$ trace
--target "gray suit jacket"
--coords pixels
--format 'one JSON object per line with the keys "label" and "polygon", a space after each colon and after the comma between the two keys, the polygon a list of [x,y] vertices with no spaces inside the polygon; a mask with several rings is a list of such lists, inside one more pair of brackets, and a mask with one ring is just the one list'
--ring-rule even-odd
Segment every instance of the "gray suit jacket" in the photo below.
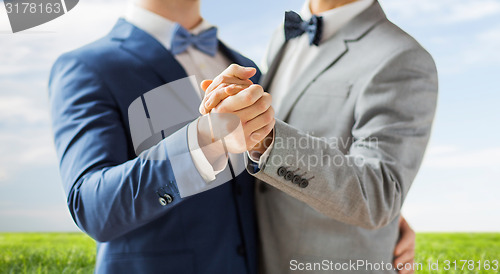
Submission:
{"label": "gray suit jacket", "polygon": [[[274,146],[263,168],[256,173],[250,161],[247,170],[260,180],[257,186],[257,202],[262,250],[262,266],[266,273],[286,273],[306,262],[326,263],[347,263],[365,259],[369,263],[392,263],[393,250],[398,237],[398,217],[405,197],[419,169],[429,137],[436,106],[438,85],[436,68],[432,58],[415,40],[388,20],[377,1],[373,5],[352,20],[330,39],[320,45],[320,56],[296,79],[277,114]],[[269,72],[263,82],[263,87],[268,87],[280,63],[285,44],[282,28],[274,34],[268,53]],[[355,273],[392,273],[392,271],[377,270],[377,265],[353,269],[350,264],[348,269]]]}

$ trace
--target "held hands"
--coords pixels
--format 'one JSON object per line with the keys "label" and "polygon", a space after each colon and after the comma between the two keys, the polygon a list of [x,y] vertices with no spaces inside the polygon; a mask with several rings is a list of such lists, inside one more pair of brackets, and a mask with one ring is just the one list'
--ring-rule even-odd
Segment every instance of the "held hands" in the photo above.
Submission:
{"label": "held hands", "polygon": [[[243,132],[232,136],[233,141],[227,143],[229,152],[238,153],[246,151],[256,151],[263,153],[271,142],[271,138],[265,138],[272,135],[272,131],[275,123],[274,115],[274,111],[271,105],[272,100],[271,95],[265,92],[261,86],[254,84],[249,78],[256,74],[256,69],[243,67],[233,64],[224,71],[212,81],[206,80],[202,82],[201,87],[205,92],[205,96],[199,108],[201,114],[218,113],[217,117],[224,117],[219,114],[232,114],[237,116],[241,122]],[[225,124],[225,129],[230,130],[234,128],[234,123],[221,122],[217,120],[217,124]],[[234,140],[236,137],[244,140]],[[232,119],[222,119],[227,121]]]}

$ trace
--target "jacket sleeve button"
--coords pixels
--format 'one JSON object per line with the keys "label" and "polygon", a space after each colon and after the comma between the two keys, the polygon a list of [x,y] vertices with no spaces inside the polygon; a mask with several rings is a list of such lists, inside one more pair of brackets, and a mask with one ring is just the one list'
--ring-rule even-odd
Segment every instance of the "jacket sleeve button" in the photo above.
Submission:
{"label": "jacket sleeve button", "polygon": [[164,194],[164,197],[168,205],[169,204],[173,202],[173,198],[172,196],[168,194]]}
{"label": "jacket sleeve button", "polygon": [[306,188],[309,184],[308,180],[306,179],[302,179],[300,182],[299,186],[302,188]]}
{"label": "jacket sleeve button", "polygon": [[286,172],[285,176],[285,180],[290,181],[292,181],[293,177],[294,177],[294,173],[290,171]]}
{"label": "jacket sleeve button", "polygon": [[280,175],[280,177],[285,175],[287,171],[285,167],[281,166],[283,167],[278,168],[278,169],[277,173],[279,177]]}
{"label": "jacket sleeve button", "polygon": [[165,198],[161,197],[159,197],[159,200],[158,198],[160,204],[163,206],[166,206],[167,204],[167,200],[166,202]]}
{"label": "jacket sleeve button", "polygon": [[301,180],[302,180],[301,176],[297,175],[295,175],[292,180],[293,185],[294,184],[298,184],[296,185],[300,184]]}
{"label": "jacket sleeve button", "polygon": [[173,202],[173,197],[169,194],[165,193],[165,194],[162,195],[164,196],[160,196],[158,200],[159,200],[159,203],[163,206],[165,206]]}

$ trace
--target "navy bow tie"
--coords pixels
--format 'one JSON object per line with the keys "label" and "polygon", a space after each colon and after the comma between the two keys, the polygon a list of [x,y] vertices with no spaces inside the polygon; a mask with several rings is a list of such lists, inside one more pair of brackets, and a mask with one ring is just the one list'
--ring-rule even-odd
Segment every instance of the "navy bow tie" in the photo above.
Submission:
{"label": "navy bow tie", "polygon": [[303,21],[299,14],[292,11],[287,11],[285,14],[285,21],[284,25],[285,33],[285,37],[286,41],[302,35],[305,32],[307,32],[309,36],[310,45],[314,44],[314,45],[318,46],[320,42],[322,36],[323,22],[323,18],[319,16],[313,15],[309,21]]}
{"label": "navy bow tie", "polygon": [[171,50],[172,54],[176,55],[181,53],[185,51],[189,46],[193,46],[200,51],[205,53],[211,56],[215,56],[218,48],[217,29],[216,27],[212,27],[202,32],[197,35],[194,35],[189,32],[183,27],[176,23],[173,33],[171,44]]}

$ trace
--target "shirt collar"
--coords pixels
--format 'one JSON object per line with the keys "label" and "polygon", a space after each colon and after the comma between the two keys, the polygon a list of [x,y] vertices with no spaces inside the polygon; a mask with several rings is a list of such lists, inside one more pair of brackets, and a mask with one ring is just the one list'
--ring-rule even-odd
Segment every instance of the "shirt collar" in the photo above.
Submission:
{"label": "shirt collar", "polygon": [[[148,33],[161,43],[169,51],[171,46],[172,33],[176,24],[176,23],[148,10],[143,8],[132,2],[128,7],[125,15],[125,19],[137,27]],[[192,28],[189,32],[195,35],[214,26],[207,21],[203,19],[196,27]]]}
{"label": "shirt collar", "polygon": [[[323,29],[322,38],[320,42],[327,40],[330,38],[352,19],[369,7],[375,0],[357,0],[357,1],[323,12],[317,15],[323,17]],[[306,0],[301,10],[300,14],[303,20],[309,20],[312,16],[310,8],[310,0]]]}

